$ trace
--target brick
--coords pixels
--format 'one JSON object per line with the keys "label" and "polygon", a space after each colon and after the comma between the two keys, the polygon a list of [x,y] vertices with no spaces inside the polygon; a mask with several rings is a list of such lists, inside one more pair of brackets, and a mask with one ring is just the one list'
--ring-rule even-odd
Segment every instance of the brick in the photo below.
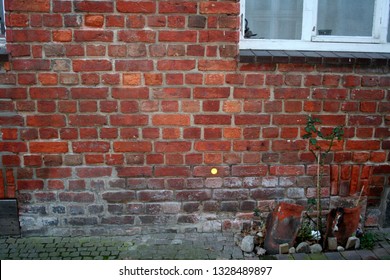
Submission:
{"label": "brick", "polygon": [[86,167],[84,168],[77,168],[76,171],[76,175],[81,178],[89,178],[104,177],[111,176],[112,172],[112,168],[108,167]]}
{"label": "brick", "polygon": [[17,182],[17,186],[18,190],[22,191],[25,190],[31,191],[38,190],[43,190],[44,186],[44,182],[41,180],[18,180]]}
{"label": "brick", "polygon": [[152,175],[152,168],[148,166],[142,167],[144,166],[141,166],[137,167],[117,167],[118,176],[121,177],[151,177]]}
{"label": "brick", "polygon": [[112,97],[116,99],[148,99],[149,97],[149,90],[146,88],[140,87],[142,88],[128,88],[124,87],[126,88],[113,88],[112,91]]}
{"label": "brick", "polygon": [[104,23],[104,16],[102,15],[86,15],[84,18],[85,25],[91,27],[99,28],[103,27]]}
{"label": "brick", "polygon": [[227,1],[221,2],[215,2],[211,1],[213,2],[201,2],[200,5],[200,12],[203,14],[238,14],[239,12],[239,3],[225,2]]}
{"label": "brick", "polygon": [[113,143],[113,147],[115,152],[151,152],[152,150],[152,145],[150,142],[146,141],[141,141],[133,142],[129,141],[125,141],[123,142],[115,142]]}
{"label": "brick", "polygon": [[71,95],[73,99],[106,99],[108,95],[108,88],[85,88],[73,87],[71,90]]}
{"label": "brick", "polygon": [[64,153],[68,152],[68,143],[66,142],[30,142],[29,144],[30,152],[33,153]]}
{"label": "brick", "polygon": [[115,70],[118,71],[135,71],[146,72],[154,70],[153,61],[149,60],[116,60],[115,65]]}
{"label": "brick", "polygon": [[175,13],[184,14],[193,14],[197,12],[197,4],[196,2],[184,1],[179,1],[175,0],[177,1],[164,1],[159,3],[159,12],[163,14],[177,14]]}
{"label": "brick", "polygon": [[133,191],[123,191],[121,192],[107,192],[102,194],[102,198],[108,202],[111,203],[124,203],[129,202],[135,199],[135,192]]}
{"label": "brick", "polygon": [[301,165],[286,165],[282,166],[271,166],[270,171],[270,175],[285,176],[293,176],[304,175],[305,173],[305,167]]}
{"label": "brick", "polygon": [[357,89],[353,89],[351,92],[351,99],[356,100],[380,100],[384,99],[385,95],[385,91],[383,90],[369,90]]}
{"label": "brick", "polygon": [[269,141],[255,140],[239,140],[233,142],[233,150],[236,151],[242,151],[240,152],[247,151],[252,151],[250,152],[257,151],[255,152],[262,151],[268,151],[269,149]]}
{"label": "brick", "polygon": [[148,123],[148,116],[144,115],[111,115],[110,118],[110,122],[112,126],[134,126],[147,125]]}
{"label": "brick", "polygon": [[241,165],[239,166],[233,166],[232,169],[232,175],[235,176],[241,177],[256,176],[263,176],[267,175],[268,171],[268,167],[266,165],[246,166]]}
{"label": "brick", "polygon": [[378,140],[347,140],[346,145],[346,149],[349,150],[379,150],[380,148],[380,141]]}
{"label": "brick", "polygon": [[190,169],[187,167],[181,167],[177,166],[179,167],[155,167],[155,171],[154,175],[158,177],[188,177],[190,174]]}
{"label": "brick", "polygon": [[190,117],[189,115],[179,114],[157,114],[159,115],[155,115],[152,117],[152,121],[153,125],[162,126],[189,126],[190,124]]}
{"label": "brick", "polygon": [[38,178],[47,179],[51,179],[55,178],[58,179],[63,178],[67,178],[71,177],[72,173],[72,172],[71,168],[65,167],[55,167],[51,168],[42,168],[36,169],[36,175]]}
{"label": "brick", "polygon": [[177,191],[176,194],[176,200],[181,201],[202,201],[209,200],[211,197],[211,191],[209,190],[185,190],[181,191]]}
{"label": "brick", "polygon": [[155,31],[147,30],[122,30],[118,31],[118,41],[120,41],[130,43],[155,43],[156,41],[156,33]]}
{"label": "brick", "polygon": [[72,142],[72,146],[73,152],[77,153],[92,152],[108,152],[110,147],[110,143],[101,141],[80,141],[76,142]]}
{"label": "brick", "polygon": [[34,12],[49,12],[50,10],[50,0],[37,0],[33,3],[29,1],[25,0],[14,0],[12,1],[5,1],[5,10],[10,11],[14,11],[21,12],[19,11]]}
{"label": "brick", "polygon": [[73,60],[73,70],[76,72],[81,72],[100,71],[111,71],[112,69],[112,65],[111,61],[107,60]]}
{"label": "brick", "polygon": [[69,95],[67,89],[60,87],[46,87],[42,88],[38,87],[32,87],[34,88],[30,88],[30,97],[33,99],[60,99],[68,99]]}
{"label": "brick", "polygon": [[174,192],[171,190],[145,190],[141,191],[137,191],[137,197],[139,201],[146,202],[155,202],[166,201],[170,201],[174,200]]}
{"label": "brick", "polygon": [[[0,116],[0,125],[3,126],[23,126],[24,120],[23,122],[23,117],[19,116]],[[0,105],[1,107],[1,103]]]}
{"label": "brick", "polygon": [[81,1],[77,0],[79,1],[74,1],[74,8],[76,12],[83,12],[102,13],[112,13],[114,10],[114,3],[111,1]]}
{"label": "brick", "polygon": [[271,120],[271,119],[270,115],[236,115],[234,119],[234,123],[237,125],[269,125]]}
{"label": "brick", "polygon": [[121,1],[117,1],[116,6],[118,12],[125,13],[140,13],[144,14],[155,13],[156,11],[156,2],[154,1],[141,1],[143,2],[135,1],[129,1],[119,0]]}
{"label": "brick", "polygon": [[[234,31],[218,30],[201,30],[203,31],[199,31],[199,42],[238,42],[239,38],[239,37],[238,33]],[[232,55],[225,55],[230,53],[229,52],[229,51],[222,49],[220,50],[223,52],[225,51],[224,57],[234,57],[234,55],[237,54],[237,50],[232,48],[234,52],[234,54]]]}
{"label": "brick", "polygon": [[161,71],[165,71],[163,70],[170,71],[178,71],[182,70],[183,71],[187,71],[195,69],[195,60],[159,60],[157,63],[157,69]]}
{"label": "brick", "polygon": [[250,197],[250,198],[258,200],[270,200],[281,199],[285,197],[284,190],[279,188],[259,188],[251,190]]}
{"label": "brick", "polygon": [[194,123],[200,125],[230,125],[231,123],[231,116],[227,115],[196,115],[198,116],[194,116]]}
{"label": "brick", "polygon": [[229,141],[199,141],[195,142],[195,150],[200,151],[230,151],[231,147],[231,142]]}
{"label": "brick", "polygon": [[19,59],[17,60],[13,60],[12,62],[13,70],[20,71],[49,71],[50,69],[50,60],[36,59]]}
{"label": "brick", "polygon": [[350,116],[349,119],[348,125],[355,126],[367,125],[372,126],[377,126],[381,124],[382,124],[382,118],[381,116],[373,115],[352,115],[354,116]]}
{"label": "brick", "polygon": [[247,88],[246,88],[235,88],[233,94],[235,98],[250,99],[266,99],[270,97],[270,90],[268,89]]}
{"label": "brick", "polygon": [[161,42],[176,42],[191,43],[195,43],[197,40],[197,32],[195,31],[161,31],[159,32],[158,41]]}
{"label": "brick", "polygon": [[205,88],[197,87],[194,90],[194,98],[199,99],[213,99],[228,98],[230,94],[230,89],[226,87],[209,87]]}
{"label": "brick", "polygon": [[232,60],[199,60],[198,65],[198,69],[201,71],[232,71],[236,70],[237,66],[237,65],[236,61]]}
{"label": "brick", "polygon": [[244,101],[244,111],[250,113],[259,113],[263,111],[263,102],[261,101],[256,101],[252,100],[254,101]]}
{"label": "brick", "polygon": [[154,147],[155,145],[155,152],[160,153],[179,152],[187,152],[191,150],[191,146],[192,146],[191,142],[177,141],[173,141],[171,142],[155,142]]}
{"label": "brick", "polygon": [[91,127],[96,126],[102,126],[107,124],[107,120],[105,116],[99,115],[70,115],[69,118],[69,125],[74,126],[80,127],[91,126]]}
{"label": "brick", "polygon": [[41,43],[45,42],[49,42],[51,38],[51,32],[47,30],[42,30],[37,29],[33,30],[27,30],[29,31],[23,30],[10,30],[7,34],[7,39],[11,42],[41,42]]}
{"label": "brick", "polygon": [[348,90],[344,89],[315,89],[312,95],[314,99],[328,99],[343,100],[347,99],[348,95]]}

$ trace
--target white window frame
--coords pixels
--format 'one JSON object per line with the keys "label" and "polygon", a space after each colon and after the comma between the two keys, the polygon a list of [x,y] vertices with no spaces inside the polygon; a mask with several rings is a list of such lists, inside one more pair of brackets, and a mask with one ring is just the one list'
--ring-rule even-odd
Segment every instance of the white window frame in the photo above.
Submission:
{"label": "white window frame", "polygon": [[372,36],[345,36],[317,35],[317,22],[318,0],[303,0],[303,16],[301,40],[258,39],[244,38],[245,28],[245,0],[240,0],[241,21],[240,44],[240,49],[277,50],[324,51],[355,52],[375,52],[390,53],[390,43],[387,42],[390,2],[390,0],[375,0],[373,28]]}
{"label": "white window frame", "polygon": [[[1,25],[0,28],[4,28],[5,30],[5,11],[4,4],[3,0],[0,0],[0,16],[2,20],[2,22],[0,24]],[[4,46],[6,41],[5,40],[5,34],[1,37],[0,38],[0,45],[1,47]]]}

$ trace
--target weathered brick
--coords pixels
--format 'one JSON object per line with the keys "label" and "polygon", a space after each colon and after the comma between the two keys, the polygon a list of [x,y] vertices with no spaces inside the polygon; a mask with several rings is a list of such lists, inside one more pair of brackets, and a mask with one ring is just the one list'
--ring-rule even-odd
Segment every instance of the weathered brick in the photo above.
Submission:
{"label": "weathered brick", "polygon": [[146,202],[153,202],[168,201],[172,201],[174,197],[174,195],[173,191],[169,190],[144,190],[142,191],[138,191],[137,193],[137,197],[139,201]]}
{"label": "weathered brick", "polygon": [[74,1],[74,3],[73,3],[75,11],[80,12],[105,13],[112,13],[114,9],[114,3],[110,1]]}
{"label": "weathered brick", "polygon": [[70,169],[72,168],[64,167],[54,167],[50,168],[40,168],[36,170],[36,174],[38,178],[48,179],[51,178],[58,178],[58,179],[62,178],[66,178],[71,177],[72,170]]}
{"label": "weathered brick", "polygon": [[31,154],[32,153],[64,153],[68,152],[68,143],[66,142],[30,142],[29,146]]}
{"label": "weathered brick", "polygon": [[112,65],[111,61],[107,60],[73,60],[73,69],[75,72],[79,72],[98,71],[108,71],[112,70]]}
{"label": "weathered brick", "polygon": [[209,190],[182,190],[184,191],[180,191],[176,192],[176,199],[179,201],[200,201],[209,200],[211,197],[211,191]]}
{"label": "weathered brick", "polygon": [[111,203],[124,203],[129,202],[135,199],[136,193],[133,191],[117,191],[115,192],[106,192],[102,194],[102,198],[108,202]]}
{"label": "weathered brick", "polygon": [[156,10],[156,5],[155,1],[143,1],[141,2],[137,1],[133,1],[119,0],[121,1],[117,1],[116,6],[117,10],[122,13],[144,13],[148,14],[149,13],[154,13]]}
{"label": "weathered brick", "polygon": [[149,166],[144,166],[146,167],[138,166],[140,167],[134,166],[136,167],[117,167],[118,176],[121,177],[148,177],[152,176],[152,168]]}

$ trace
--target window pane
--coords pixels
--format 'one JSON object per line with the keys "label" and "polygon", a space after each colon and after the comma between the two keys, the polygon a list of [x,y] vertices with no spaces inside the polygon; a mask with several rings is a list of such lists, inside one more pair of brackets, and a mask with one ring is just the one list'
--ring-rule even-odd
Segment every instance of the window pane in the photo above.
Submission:
{"label": "window pane", "polygon": [[375,4],[375,0],[319,0],[318,7],[318,34],[321,35],[350,36],[372,36],[373,20]]}
{"label": "window pane", "polygon": [[[245,15],[247,21],[246,38],[267,39],[301,39],[302,20],[303,8],[303,0],[246,0]],[[251,32],[248,32],[248,27]],[[250,36],[255,34],[257,36]]]}
{"label": "window pane", "polygon": [[390,9],[389,12],[389,19],[388,28],[387,33],[388,31],[387,36],[387,42],[390,42]]}

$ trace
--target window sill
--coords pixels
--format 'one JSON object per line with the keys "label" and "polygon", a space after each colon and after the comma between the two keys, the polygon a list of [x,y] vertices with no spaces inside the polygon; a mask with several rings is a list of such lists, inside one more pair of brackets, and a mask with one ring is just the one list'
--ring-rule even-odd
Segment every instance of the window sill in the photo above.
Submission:
{"label": "window sill", "polygon": [[287,63],[310,64],[322,64],[345,65],[356,65],[385,66],[390,65],[390,53],[375,53],[353,52],[318,51],[291,51],[261,50],[246,49],[240,50],[239,57],[239,62],[244,63],[264,63],[268,64],[277,63]]}
{"label": "window sill", "polygon": [[2,44],[0,41],[0,62],[4,62],[9,61],[9,54],[6,49],[5,44]]}

